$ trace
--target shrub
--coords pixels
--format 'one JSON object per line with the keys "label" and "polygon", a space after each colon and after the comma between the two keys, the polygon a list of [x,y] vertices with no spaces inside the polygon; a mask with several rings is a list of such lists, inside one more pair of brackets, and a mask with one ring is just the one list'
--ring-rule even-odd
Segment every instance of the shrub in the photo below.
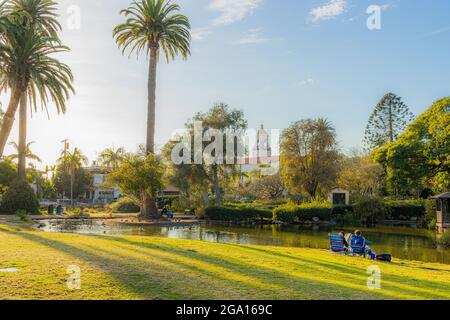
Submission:
{"label": "shrub", "polygon": [[419,219],[424,216],[426,211],[425,206],[423,200],[397,200],[395,201],[387,201],[386,204],[388,208],[388,218],[395,220],[410,220],[413,218]]}
{"label": "shrub", "polygon": [[355,211],[354,210],[353,206],[349,205],[343,205],[339,206],[336,206],[332,208],[332,213],[333,217],[343,216],[344,215],[351,214]]}
{"label": "shrub", "polygon": [[33,190],[30,186],[26,181],[20,179],[16,179],[10,186],[3,196],[3,198],[0,207],[0,213],[7,214],[15,214],[19,210],[23,210],[30,214],[39,214],[39,203]]}
{"label": "shrub", "polygon": [[111,209],[113,213],[139,213],[140,211],[140,207],[138,203],[135,199],[128,197],[123,197],[118,200],[110,205],[110,209]]}
{"label": "shrub", "polygon": [[424,201],[425,214],[421,217],[419,219],[419,226],[428,228],[428,229],[432,230],[436,228],[436,220],[437,216],[436,207],[436,200],[432,199],[430,199]]}
{"label": "shrub", "polygon": [[205,209],[204,216],[206,219],[220,221],[243,221],[250,220],[261,219],[265,218],[270,219],[272,218],[272,211],[260,209],[243,207],[237,207],[233,208],[229,207],[209,207]]}
{"label": "shrub", "polygon": [[325,202],[315,202],[311,203],[305,203],[300,205],[296,205],[292,203],[277,207],[273,211],[273,219],[276,221],[286,222],[286,223],[311,221],[315,218],[318,218],[323,221],[328,221],[332,219],[332,210],[331,205]]}
{"label": "shrub", "polygon": [[28,215],[27,211],[23,210],[17,210],[16,212],[16,216],[22,221],[27,221],[28,219]]}
{"label": "shrub", "polygon": [[436,245],[439,246],[443,247],[448,248],[450,247],[450,231],[448,230],[441,234],[443,235],[437,237],[435,243],[436,241]]}
{"label": "shrub", "polygon": [[359,221],[364,222],[371,222],[373,223],[385,219],[388,213],[388,208],[384,202],[380,199],[376,197],[365,196],[359,198],[356,202],[353,207],[355,216]]}

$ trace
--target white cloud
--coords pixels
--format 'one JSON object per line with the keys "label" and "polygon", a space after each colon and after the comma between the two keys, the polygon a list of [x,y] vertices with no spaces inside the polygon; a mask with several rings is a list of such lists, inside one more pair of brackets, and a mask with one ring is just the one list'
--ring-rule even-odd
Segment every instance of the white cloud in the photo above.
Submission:
{"label": "white cloud", "polygon": [[310,11],[311,20],[314,22],[319,22],[317,21],[329,19],[340,15],[344,12],[347,5],[347,0],[329,0],[329,2],[322,6],[314,8]]}
{"label": "white cloud", "polygon": [[274,39],[265,37],[262,32],[258,29],[251,29],[246,32],[246,33],[242,38],[238,40],[237,44],[254,44],[263,43],[271,41],[276,39]]}
{"label": "white cloud", "polygon": [[248,15],[252,13],[260,4],[262,0],[212,0],[209,6],[210,9],[216,11],[220,12],[220,16],[214,20],[213,24],[218,25],[229,24],[244,19]]}
{"label": "white cloud", "polygon": [[195,28],[191,30],[191,35],[193,40],[195,41],[199,41],[204,39],[204,38],[212,33],[212,31],[210,27],[204,27],[200,28]]}
{"label": "white cloud", "polygon": [[303,80],[298,83],[297,85],[300,86],[313,85],[315,83],[314,79],[310,78]]}

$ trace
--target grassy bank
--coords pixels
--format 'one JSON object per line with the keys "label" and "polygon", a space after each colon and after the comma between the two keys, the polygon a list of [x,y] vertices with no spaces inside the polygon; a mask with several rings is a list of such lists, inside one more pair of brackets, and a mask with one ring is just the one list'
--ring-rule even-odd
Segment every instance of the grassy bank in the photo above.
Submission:
{"label": "grassy bank", "polygon": [[[131,236],[86,236],[67,234],[51,234],[29,231],[19,227],[0,225],[0,269],[17,268],[18,272],[8,273],[0,272],[0,299],[450,299],[450,266],[444,265],[403,261],[396,261],[392,264],[374,263],[380,266],[382,273],[382,290],[369,290],[366,285],[367,279],[366,269],[372,262],[357,258],[334,256],[323,250],[230,245],[193,241]],[[78,265],[81,269],[81,290],[67,290],[66,281],[67,277],[66,270],[69,265]]]}

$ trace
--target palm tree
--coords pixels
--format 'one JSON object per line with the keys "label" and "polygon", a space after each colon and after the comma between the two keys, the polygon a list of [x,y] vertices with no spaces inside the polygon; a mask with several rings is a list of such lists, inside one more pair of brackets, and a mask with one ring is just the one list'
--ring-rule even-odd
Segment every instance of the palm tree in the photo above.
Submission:
{"label": "palm tree", "polygon": [[26,118],[27,99],[36,111],[38,99],[41,102],[43,109],[47,110],[48,103],[52,102],[56,105],[57,113],[66,111],[66,103],[70,93],[74,93],[72,72],[68,66],[51,57],[53,54],[70,51],[68,47],[62,45],[56,35],[61,28],[56,19],[55,7],[56,3],[51,0],[12,0],[10,4],[6,6],[6,10],[9,14],[9,20],[13,25],[12,31],[6,33],[2,38],[0,44],[0,90],[11,90],[11,97],[3,121],[0,133],[0,158],[3,154],[5,145],[10,134],[16,112],[20,104],[19,153],[19,173],[24,172],[25,162],[26,134]]}
{"label": "palm tree", "polygon": [[74,148],[73,152],[67,151],[63,151],[60,158],[58,160],[59,163],[64,163],[66,166],[66,171],[68,168],[68,172],[70,176],[70,184],[71,204],[73,207],[73,187],[74,183],[75,175],[78,169],[79,169],[84,165],[88,165],[88,159],[78,148]]}
{"label": "palm tree", "polygon": [[[155,150],[154,136],[155,132],[156,76],[158,58],[161,48],[167,61],[174,59],[179,53],[185,60],[190,53],[190,24],[187,17],[178,13],[180,6],[172,3],[168,0],[134,0],[129,7],[121,12],[128,20],[114,28],[113,35],[119,47],[123,49],[123,53],[128,49],[130,55],[134,52],[138,55],[144,51],[150,55],[148,81],[148,100],[147,133],[146,150],[147,154],[154,154]],[[144,201],[144,212],[146,216],[151,217],[158,216],[158,212],[154,200],[147,195],[143,195]]]}
{"label": "palm tree", "polygon": [[[42,162],[40,158],[31,151],[31,145],[35,143],[33,141],[26,144],[25,153],[25,158],[33,161]],[[15,160],[19,159],[19,146],[18,144],[14,142],[10,142],[9,145],[13,147],[16,151],[18,153],[10,155],[7,158],[11,160]]]}
{"label": "palm tree", "polygon": [[99,159],[100,164],[111,170],[115,171],[120,165],[121,163],[124,159],[126,155],[126,152],[124,148],[119,148],[116,150],[113,148],[110,148],[106,149],[100,154]]}

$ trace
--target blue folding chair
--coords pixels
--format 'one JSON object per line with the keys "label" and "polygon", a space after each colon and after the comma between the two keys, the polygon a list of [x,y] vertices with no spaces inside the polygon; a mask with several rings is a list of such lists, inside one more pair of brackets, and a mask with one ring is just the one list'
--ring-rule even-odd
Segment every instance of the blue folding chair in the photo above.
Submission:
{"label": "blue folding chair", "polygon": [[347,247],[345,246],[345,242],[344,237],[343,237],[340,235],[335,235],[331,234],[329,235],[330,243],[330,249],[332,253],[341,254],[346,254],[347,252]]}
{"label": "blue folding chair", "polygon": [[359,236],[353,235],[350,241],[350,246],[352,250],[353,255],[357,255],[361,256],[366,257],[367,253],[366,246],[368,244],[365,238],[361,236]]}

